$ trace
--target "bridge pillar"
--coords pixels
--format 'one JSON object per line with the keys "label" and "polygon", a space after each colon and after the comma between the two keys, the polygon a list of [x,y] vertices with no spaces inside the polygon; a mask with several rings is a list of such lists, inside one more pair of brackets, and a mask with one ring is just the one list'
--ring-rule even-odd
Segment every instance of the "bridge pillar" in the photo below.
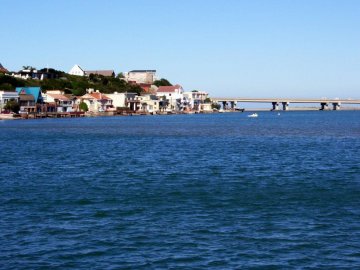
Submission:
{"label": "bridge pillar", "polygon": [[327,110],[328,108],[328,103],[321,103],[321,109],[319,110]]}
{"label": "bridge pillar", "polygon": [[227,102],[225,101],[222,102],[223,106],[223,110],[226,110],[227,108]]}
{"label": "bridge pillar", "polygon": [[340,108],[340,103],[332,103],[333,107],[333,110],[339,110]]}
{"label": "bridge pillar", "polygon": [[272,102],[272,110],[275,111],[273,110],[278,110],[279,109],[279,105],[278,102]]}
{"label": "bridge pillar", "polygon": [[282,102],[283,110],[286,111],[288,110],[289,102]]}

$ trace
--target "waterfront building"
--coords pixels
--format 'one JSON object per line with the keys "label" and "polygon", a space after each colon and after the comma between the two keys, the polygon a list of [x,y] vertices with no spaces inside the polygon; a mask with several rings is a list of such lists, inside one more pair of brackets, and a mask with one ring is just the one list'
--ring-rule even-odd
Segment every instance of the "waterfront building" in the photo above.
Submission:
{"label": "waterfront building", "polygon": [[123,108],[128,107],[128,105],[129,101],[134,100],[137,95],[136,93],[127,93],[129,92],[121,93],[116,92],[112,94],[106,94],[106,96],[112,99],[112,104],[114,108]]}
{"label": "waterfront building", "polygon": [[155,113],[159,111],[160,110],[159,101],[156,95],[148,94],[144,94],[146,95],[136,96],[135,100],[139,101],[139,109],[137,109],[141,112],[148,113]]}
{"label": "waterfront building", "polygon": [[99,92],[99,90],[93,91],[93,89],[87,89],[88,93],[80,97],[80,103],[82,102],[86,103],[90,112],[102,112],[115,111],[115,109],[112,103],[112,99],[105,95]]}
{"label": "waterfront building", "polygon": [[190,92],[188,91],[183,93],[184,96],[189,103],[189,105],[192,110],[199,111],[201,110],[200,105],[201,103],[202,105],[207,98],[208,97],[208,93],[204,91],[199,91],[195,90]]}
{"label": "waterfront building", "polygon": [[48,90],[46,94],[43,94],[44,102],[48,104],[49,105],[54,105],[54,108],[55,106],[57,112],[71,112],[73,111],[74,103],[74,99],[68,96],[65,96],[62,91],[58,90],[54,90],[56,91],[49,91]]}
{"label": "waterfront building", "polygon": [[183,93],[184,91],[181,85],[176,84],[178,85],[172,86],[161,86],[157,89],[156,96],[163,101],[166,101],[166,108],[162,108],[165,110],[170,111],[174,111],[172,110],[178,111],[183,109],[184,99]]}
{"label": "waterfront building", "polygon": [[18,87],[17,86],[16,91],[19,95],[20,111],[33,112],[38,112],[43,111],[43,95],[42,97],[41,87]]}
{"label": "waterfront building", "polygon": [[18,92],[14,91],[12,91],[0,90],[0,113],[3,110],[8,101],[12,100],[19,101],[19,96]]}

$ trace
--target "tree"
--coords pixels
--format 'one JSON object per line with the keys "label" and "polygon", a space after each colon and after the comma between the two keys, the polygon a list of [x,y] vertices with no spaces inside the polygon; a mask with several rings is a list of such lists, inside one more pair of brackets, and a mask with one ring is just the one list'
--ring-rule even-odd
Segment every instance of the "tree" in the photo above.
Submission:
{"label": "tree", "polygon": [[217,109],[218,111],[221,107],[220,104],[216,103],[212,103],[211,105],[212,109]]}
{"label": "tree", "polygon": [[23,66],[23,70],[30,70],[31,71],[36,70],[36,68],[31,66]]}
{"label": "tree", "polygon": [[117,79],[121,79],[125,78],[124,74],[121,72],[119,73],[118,73],[116,77]]}
{"label": "tree", "polygon": [[159,80],[154,81],[154,83],[152,83],[158,87],[163,86],[172,86],[172,84],[167,80],[163,78],[162,78]]}
{"label": "tree", "polygon": [[87,112],[88,111],[88,107],[86,103],[85,102],[81,102],[79,105],[80,110],[85,111],[83,112]]}
{"label": "tree", "polygon": [[204,103],[211,103],[211,100],[208,96],[204,101]]}
{"label": "tree", "polygon": [[20,109],[20,105],[19,104],[16,100],[12,99],[10,100],[6,103],[6,104],[4,108],[7,110],[12,111],[10,112],[18,113]]}

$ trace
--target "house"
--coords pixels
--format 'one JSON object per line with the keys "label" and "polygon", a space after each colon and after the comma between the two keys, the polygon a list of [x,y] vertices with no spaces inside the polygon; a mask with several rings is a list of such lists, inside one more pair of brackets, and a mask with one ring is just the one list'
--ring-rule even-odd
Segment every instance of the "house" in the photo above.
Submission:
{"label": "house", "polygon": [[208,93],[204,91],[200,91],[194,90],[195,91],[188,92],[184,92],[183,94],[184,96],[189,102],[190,109],[193,110],[197,111],[201,110],[200,105],[201,103],[202,105],[207,98],[208,97]]}
{"label": "house", "polygon": [[139,110],[140,112],[151,113],[155,113],[159,111],[160,109],[160,104],[159,100],[156,95],[149,94],[145,94],[145,95],[138,96],[134,99],[138,101],[139,101]]}
{"label": "house", "polygon": [[50,79],[54,79],[59,77],[58,74],[53,72],[47,71],[47,69],[37,70],[32,68],[30,69],[24,69],[19,71],[15,73],[12,73],[11,76],[22,79],[26,80],[29,79],[39,80]]}
{"label": "house", "polygon": [[3,110],[8,101],[12,100],[19,101],[19,94],[15,91],[9,91],[1,90],[0,93],[0,113]]}
{"label": "house", "polygon": [[7,73],[8,71],[0,62],[0,73]]}
{"label": "house", "polygon": [[115,109],[112,103],[112,99],[105,95],[99,92],[99,90],[93,91],[93,89],[88,89],[88,93],[82,96],[81,95],[80,102],[86,103],[90,112],[98,112],[115,111]]}
{"label": "house", "polygon": [[19,101],[20,109],[21,111],[34,112],[38,112],[43,111],[43,98],[41,90],[41,87],[18,87],[17,86],[16,91],[19,95]]}
{"label": "house", "polygon": [[156,96],[158,97],[167,103],[165,110],[170,110],[170,111],[174,110],[177,111],[182,110],[185,102],[184,101],[183,90],[182,86],[178,85],[172,86],[161,86],[157,89]]}
{"label": "house", "polygon": [[122,93],[118,93],[116,92],[112,94],[107,94],[105,95],[113,100],[112,104],[114,107],[115,108],[123,108],[128,107],[128,105],[129,101],[134,100],[137,95],[136,93],[127,93],[129,92]]}
{"label": "house", "polygon": [[89,76],[91,74],[97,75],[101,75],[107,77],[115,77],[115,73],[114,70],[88,70],[86,71],[85,72],[85,76]]}
{"label": "house", "polygon": [[25,112],[37,112],[38,110],[37,104],[36,104],[34,96],[30,94],[20,93],[19,94],[19,101],[20,111]]}
{"label": "house", "polygon": [[71,112],[73,111],[74,103],[74,99],[70,97],[72,95],[65,95],[63,91],[59,90],[56,90],[52,91],[48,91],[43,95],[44,99],[44,100],[47,104],[52,105],[54,104],[57,112]]}
{"label": "house", "polygon": [[81,76],[85,76],[85,72],[80,66],[76,64],[77,65],[74,65],[68,73],[68,74],[72,75]]}
{"label": "house", "polygon": [[124,73],[125,80],[128,82],[133,82],[137,84],[153,84],[153,83],[156,79],[156,70],[134,70]]}
{"label": "house", "polygon": [[41,89],[41,87],[16,87],[16,91],[19,95],[22,94],[26,94],[33,95],[34,97],[34,101],[39,104],[41,104],[43,103],[43,99]]}

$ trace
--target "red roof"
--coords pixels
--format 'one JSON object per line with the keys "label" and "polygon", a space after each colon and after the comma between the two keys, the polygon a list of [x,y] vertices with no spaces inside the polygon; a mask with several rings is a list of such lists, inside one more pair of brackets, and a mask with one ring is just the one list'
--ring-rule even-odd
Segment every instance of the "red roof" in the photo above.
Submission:
{"label": "red roof", "polygon": [[69,98],[63,95],[59,94],[46,94],[49,96],[55,99],[66,101],[70,100],[69,99]]}
{"label": "red roof", "polygon": [[88,94],[98,100],[111,100],[110,98],[105,95],[101,93],[96,93],[98,92],[94,93]]}
{"label": "red roof", "polygon": [[176,92],[177,89],[178,91],[181,87],[180,85],[176,85],[174,86],[160,86],[157,91],[158,92]]}

